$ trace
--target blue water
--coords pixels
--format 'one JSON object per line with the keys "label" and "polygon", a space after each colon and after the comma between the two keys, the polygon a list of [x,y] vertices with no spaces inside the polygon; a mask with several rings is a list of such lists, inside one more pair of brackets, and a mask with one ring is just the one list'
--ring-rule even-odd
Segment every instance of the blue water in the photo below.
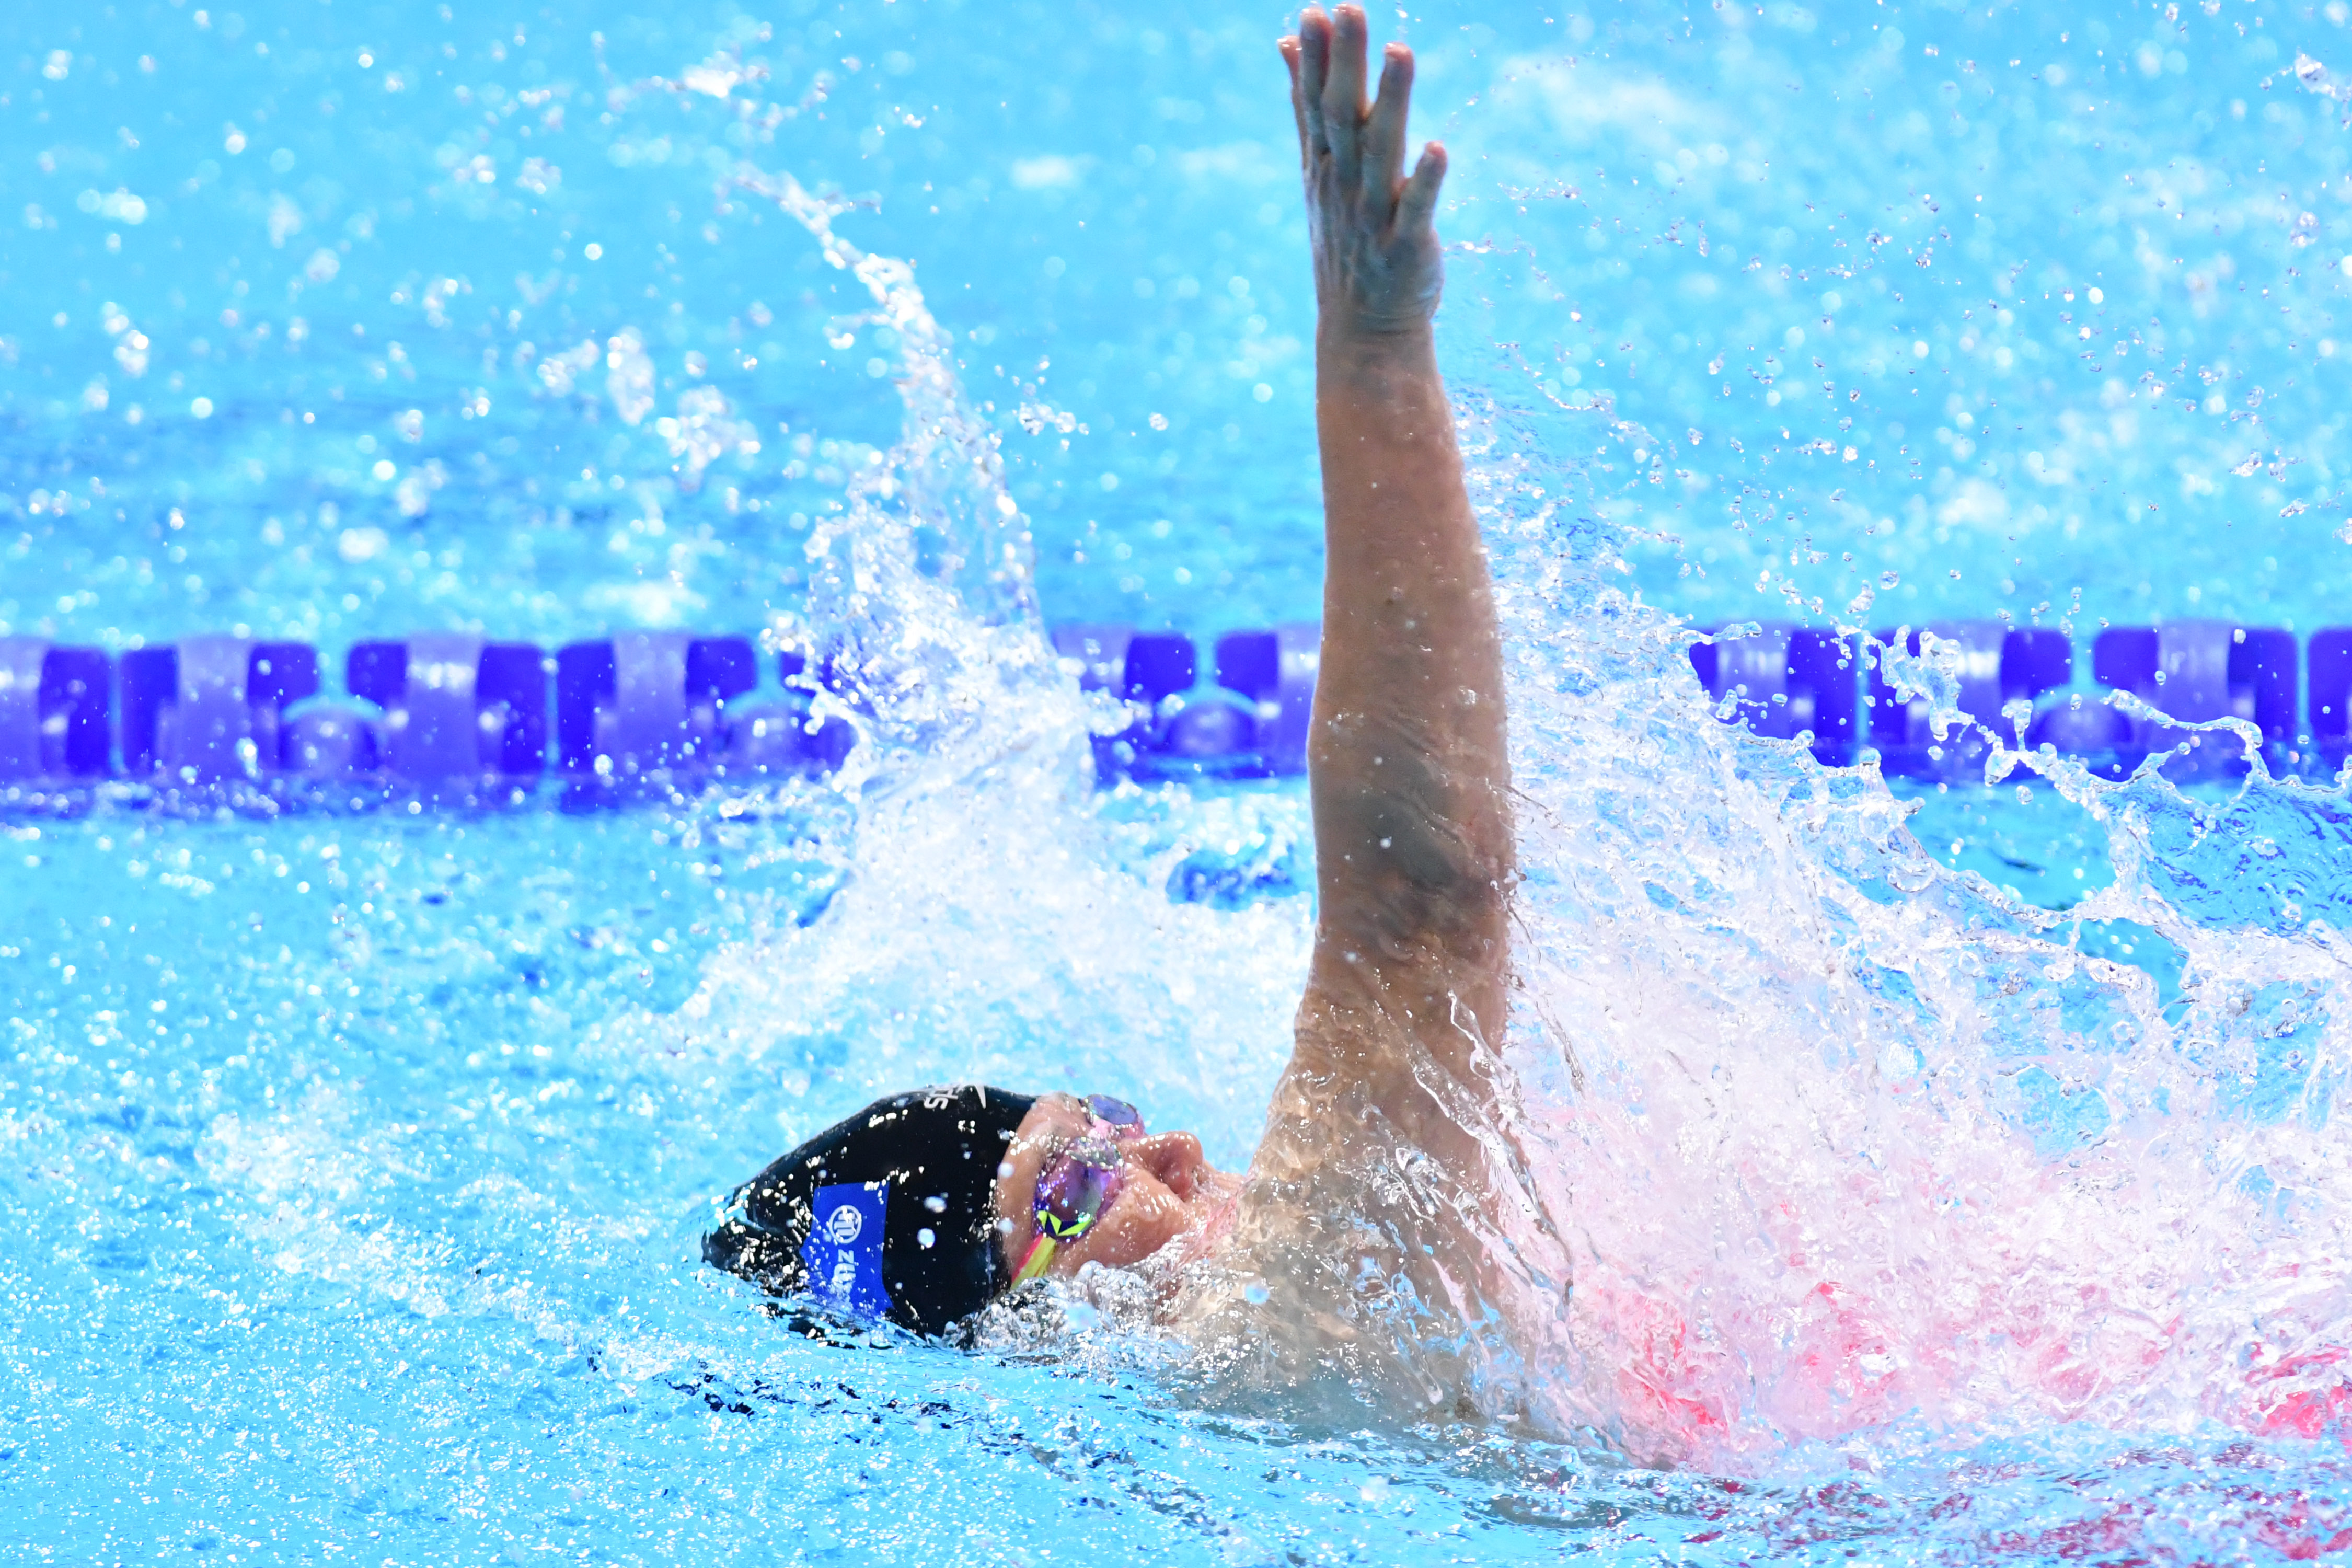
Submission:
{"label": "blue water", "polygon": [[1158,1561],[2286,1561],[2347,1549],[2345,1173],[2327,1135],[2346,1043],[2340,790],[2101,782],[2063,766],[1902,794],[1708,721],[1675,618],[1885,624],[1999,613],[2072,629],[2210,615],[2307,631],[2347,617],[2338,433],[2352,13],[2224,1],[2172,7],[1422,6],[1373,17],[1421,51],[1420,124],[1454,150],[1444,348],[1506,597],[1528,872],[1514,1038],[1534,1191],[1576,1267],[1571,1313],[1515,1323],[1528,1399],[1402,1429],[1218,1401],[1105,1285],[971,1354],[795,1341],[695,1261],[713,1202],[781,1149],[887,1088],[960,1076],[1124,1093],[1237,1165],[1254,1146],[1308,947],[1307,809],[1296,784],[1097,793],[1085,773],[1089,712],[1042,650],[1040,618],[1171,625],[1201,637],[1318,611],[1310,295],[1271,8],[897,4],[559,11],[252,2],[16,13],[0,23],[0,629],[127,647],[224,628],[320,643],[461,626],[549,642],[638,625],[837,634],[860,651],[861,752],[837,780],[621,812],[162,816],[119,800],[76,818],[9,821],[0,869],[1,1531],[25,1560],[1062,1562],[1127,1551]]}

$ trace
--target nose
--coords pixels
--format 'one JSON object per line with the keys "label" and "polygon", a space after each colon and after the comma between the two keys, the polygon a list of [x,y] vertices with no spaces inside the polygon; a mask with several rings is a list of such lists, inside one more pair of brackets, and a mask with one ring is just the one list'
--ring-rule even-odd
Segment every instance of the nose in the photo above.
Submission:
{"label": "nose", "polygon": [[1125,1151],[1128,1160],[1157,1179],[1181,1200],[1191,1201],[1205,1158],[1200,1140],[1191,1132],[1179,1131],[1151,1134],[1128,1142]]}

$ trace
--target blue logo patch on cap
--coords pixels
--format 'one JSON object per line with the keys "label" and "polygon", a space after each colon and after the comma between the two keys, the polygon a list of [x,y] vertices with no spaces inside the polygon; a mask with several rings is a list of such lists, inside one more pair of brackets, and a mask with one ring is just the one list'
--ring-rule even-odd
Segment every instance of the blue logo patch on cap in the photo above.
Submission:
{"label": "blue logo patch on cap", "polygon": [[808,1293],[827,1309],[848,1315],[879,1320],[889,1313],[891,1302],[881,1275],[888,1186],[887,1181],[866,1184],[844,1184],[817,1187],[813,1198],[814,1225],[799,1253],[805,1268]]}

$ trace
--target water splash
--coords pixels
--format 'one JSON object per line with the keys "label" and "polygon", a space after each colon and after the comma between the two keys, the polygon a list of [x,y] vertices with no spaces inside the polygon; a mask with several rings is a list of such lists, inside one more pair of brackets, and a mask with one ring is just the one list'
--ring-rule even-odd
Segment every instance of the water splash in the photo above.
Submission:
{"label": "water splash", "polygon": [[[1463,1375],[1490,1410],[1602,1438],[1638,1458],[1752,1468],[1811,1443],[2099,1423],[2134,1431],[2303,1430],[2342,1406],[2347,1300],[2341,1267],[2312,1241],[2352,1197],[2344,1162],[2319,1149],[2341,1053],[2341,943],[2287,896],[2255,927],[2229,890],[2256,859],[2311,900],[2345,817],[2341,799],[2262,774],[2218,808],[2149,771],[2118,784],[1989,739],[1988,779],[2033,771],[2105,827],[2117,879],[2061,917],[1937,865],[1905,826],[1908,810],[1867,770],[1823,770],[1800,749],[1713,721],[1683,658],[1688,632],[1621,587],[1629,534],[1565,451],[1600,415],[1514,406],[1475,373],[1460,385],[1475,499],[1491,541],[1507,634],[1526,875],[1519,911],[1522,998],[1508,1052],[1525,1093],[1507,1122],[1529,1205],[1491,1222],[1497,1251],[1528,1258],[1563,1237],[1575,1279],[1567,1318],[1538,1267],[1494,1294],[1513,1356]],[[1231,912],[1168,902],[1169,849],[1139,865],[1086,780],[1087,709],[1045,647],[1029,588],[1027,543],[990,428],[962,397],[951,348],[904,261],[862,253],[831,228],[847,205],[744,164],[728,188],[774,202],[862,283],[901,342],[902,437],[851,481],[847,510],[813,533],[806,635],[833,648],[866,746],[840,787],[857,808],[843,889],[818,920],[715,959],[690,1005],[640,1032],[683,1074],[718,1074],[747,1100],[782,1100],[790,1134],[914,1076],[1121,1089],[1171,1120],[1244,1130],[1279,1066],[1307,944],[1307,910],[1274,902]],[[2084,922],[2129,919],[2179,948],[2187,976],[2169,1007],[2147,973],[2076,950]],[[1915,656],[1876,647],[1892,680],[1958,724],[1957,685],[1932,639]]]}
{"label": "water splash", "polygon": [[[1285,1019],[1305,966],[1304,931],[1293,911],[1264,907],[1231,914],[1169,901],[1163,890],[1201,836],[1139,833],[1103,811],[1092,785],[1088,731],[1103,715],[1079,694],[1047,644],[1034,599],[1026,522],[1004,485],[998,435],[966,399],[955,373],[953,336],[934,319],[907,261],[863,252],[832,228],[852,202],[812,195],[792,176],[741,163],[721,189],[773,202],[815,238],[828,262],[864,283],[875,308],[833,330],[886,324],[898,334],[901,438],[849,480],[846,509],[811,530],[806,608],[776,629],[822,649],[839,695],[826,700],[858,726],[863,742],[831,786],[857,808],[835,848],[849,874],[820,920],[716,961],[693,1003],[653,1031],[690,1071],[719,1061],[740,1072],[748,1093],[804,1090],[812,1060],[828,1071],[823,1103],[835,1114],[914,1077],[961,1078],[1032,1089],[1085,1082],[1154,1103],[1162,1120],[1246,1121],[1286,1050]],[[1119,1082],[1095,1082],[1113,1058]]]}
{"label": "water splash", "polygon": [[[2250,870],[2309,895],[2342,828],[2343,797],[2255,774],[2226,803],[2189,796],[2152,769],[2114,784],[2053,757],[1994,750],[1987,778],[2032,768],[2105,828],[2118,879],[2063,915],[2023,906],[1926,856],[1874,770],[1824,770],[1799,747],[1712,721],[1681,653],[1688,633],[1615,587],[1622,535],[1609,528],[1533,416],[1487,403],[1474,413],[1479,500],[1505,587],[1517,782],[1527,800],[1517,1062],[1534,1094],[1529,1130],[1547,1200],[1576,1243],[1575,1364],[1552,1386],[1560,1410],[1647,1458],[1746,1468],[1809,1440],[1851,1442],[1888,1430],[2027,1432],[2084,1420],[2137,1431],[2316,1431],[2342,1409],[2352,1295],[2327,1237],[2352,1197],[2345,1161],[2321,1142],[2347,1036],[2336,1016],[2348,952],[2330,923],[2245,894]],[[2077,952],[2071,933],[2103,918],[2141,921],[2184,953],[2181,1000],[2168,1010],[2147,973]],[[1955,692],[1932,647],[1888,670],[1957,721]]]}

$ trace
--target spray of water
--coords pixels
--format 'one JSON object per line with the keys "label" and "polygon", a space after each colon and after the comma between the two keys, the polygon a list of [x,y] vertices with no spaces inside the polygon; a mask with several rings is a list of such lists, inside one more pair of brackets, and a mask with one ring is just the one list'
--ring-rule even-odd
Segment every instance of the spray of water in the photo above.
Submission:
{"label": "spray of water", "polygon": [[[1886,1429],[2026,1430],[2081,1419],[2136,1429],[2300,1428],[2328,1419],[2343,1398],[2346,1285],[2322,1238],[2351,1194],[2342,1157],[2320,1143],[2338,1064],[2341,944],[2325,920],[2219,921],[2211,894],[2254,868],[2320,889],[2336,839],[2322,796],[2260,777],[2219,807],[2150,774],[2119,784],[2014,753],[2106,826],[2119,878],[2066,919],[2133,919],[2181,948],[2190,979],[2169,1014],[2147,973],[2075,952],[2058,920],[1934,863],[1905,827],[1906,808],[1865,771],[1824,771],[1799,749],[1713,721],[1681,655],[1688,633],[1615,587],[1617,542],[1550,430],[1473,390],[1463,416],[1508,625],[1526,879],[1519,895],[1521,1001],[1507,1052],[1526,1096],[1509,1119],[1529,1202],[1482,1221],[1515,1257],[1563,1237],[1574,1281],[1565,1321],[1550,1274],[1531,1266],[1492,1292],[1509,1368],[1489,1352],[1461,1361],[1462,1390],[1551,1429],[1595,1432],[1642,1458],[1745,1466],[1791,1444]],[[1244,1126],[1279,1062],[1308,936],[1299,906],[1220,912],[1173,904],[1126,859],[1085,782],[1086,710],[1042,647],[990,452],[907,268],[850,252],[791,183],[754,175],[860,275],[907,343],[908,434],[828,536],[815,629],[856,649],[860,716],[874,737],[846,889],[820,921],[719,962],[677,1027],[698,1060],[837,1062],[856,1094],[924,1074],[1064,1084],[1116,1058],[1126,1088],[1162,1111]],[[1895,671],[1949,705],[1951,682]]]}
{"label": "spray of water", "polygon": [[[2327,1237],[2348,1198],[2343,1157],[2322,1142],[2342,1049],[2336,1002],[2346,953],[2332,924],[2276,890],[2328,887],[2342,798],[2255,776],[2226,805],[2191,798],[2153,772],[2109,784],[2059,759],[1992,750],[1988,781],[2032,767],[2106,828],[2118,880],[2062,917],[2012,903],[1981,879],[1937,866],[1904,826],[1906,810],[1867,770],[1825,771],[1801,748],[1711,721],[1681,654],[1689,634],[1618,591],[1612,531],[1579,520],[1577,475],[1541,458],[1559,441],[1526,415],[1479,408],[1481,506],[1507,592],[1517,775],[1527,804],[1517,1063],[1531,1089],[1536,1173],[1575,1248],[1574,1361],[1551,1385],[1560,1413],[1649,1458],[1738,1467],[1790,1444],[1888,1429],[2023,1431],[2081,1419],[2137,1430],[2316,1431],[2345,1402],[2346,1284]],[[2074,952],[2073,921],[2136,920],[2181,948],[2188,977],[2169,1011],[2147,974]],[[1960,726],[1950,680],[1890,658],[1890,671]]]}
{"label": "spray of water", "polygon": [[1163,839],[1139,854],[1136,830],[1097,813],[1087,737],[1097,715],[1052,655],[1032,595],[1028,536],[1003,480],[995,432],[962,395],[950,334],[932,318],[908,262],[862,253],[831,227],[846,205],[812,197],[793,178],[743,165],[728,189],[773,201],[870,290],[876,310],[847,327],[884,321],[899,335],[903,437],[851,484],[846,510],[810,533],[806,619],[778,629],[826,650],[843,713],[860,728],[862,745],[832,787],[857,802],[847,882],[817,923],[721,958],[675,1026],[693,1058],[780,1064],[787,1089],[805,1087],[807,1059],[837,1065],[836,1092],[851,1100],[923,1078],[961,1078],[1031,1088],[1069,1085],[1116,1058],[1125,1089],[1177,1115],[1228,1121],[1271,1081],[1307,947],[1296,913],[1268,908],[1227,914],[1167,900],[1160,885],[1189,845]]}

